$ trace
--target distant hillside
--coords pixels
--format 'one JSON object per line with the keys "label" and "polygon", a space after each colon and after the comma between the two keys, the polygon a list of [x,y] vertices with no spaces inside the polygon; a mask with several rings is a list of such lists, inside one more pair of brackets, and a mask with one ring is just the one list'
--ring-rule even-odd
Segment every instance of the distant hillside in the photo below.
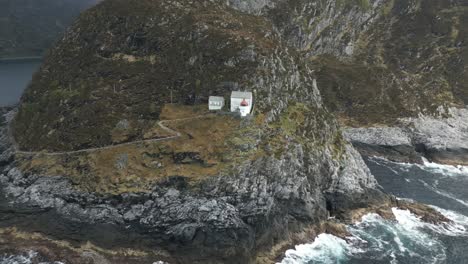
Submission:
{"label": "distant hillside", "polygon": [[27,56],[40,56],[54,43],[78,15],[81,11],[97,2],[99,0],[82,0],[78,1],[72,0],[0,0],[0,58],[8,57]]}

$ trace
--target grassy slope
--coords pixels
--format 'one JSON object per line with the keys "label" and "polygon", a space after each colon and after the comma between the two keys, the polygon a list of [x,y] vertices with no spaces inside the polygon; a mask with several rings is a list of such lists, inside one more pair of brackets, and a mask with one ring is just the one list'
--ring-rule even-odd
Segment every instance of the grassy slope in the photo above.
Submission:
{"label": "grassy slope", "polygon": [[[172,176],[182,176],[190,182],[229,172],[237,164],[267,156],[281,157],[297,144],[301,145],[308,154],[318,156],[326,149],[330,149],[334,158],[341,160],[344,143],[332,115],[323,109],[310,76],[310,69],[299,58],[294,50],[287,50],[272,31],[272,26],[265,18],[244,14],[210,2],[181,2],[150,0],[109,0],[84,13],[74,27],[47,57],[44,64],[23,96],[18,115],[14,121],[15,137],[23,150],[35,150],[62,151],[114,144],[146,138],[163,137],[164,131],[157,130],[157,121],[176,116],[182,118],[193,116],[183,109],[195,104],[206,106],[206,99],[210,94],[228,95],[232,87],[218,86],[222,82],[238,82],[242,87],[253,90],[256,95],[256,119],[239,123],[228,116],[219,116],[213,119],[193,120],[174,125],[184,133],[184,138],[153,144],[119,147],[91,154],[77,155],[18,157],[22,170],[51,175],[64,175],[69,177],[81,188],[92,191],[116,193],[131,191],[146,191],[154,184]],[[200,160],[183,165],[173,158],[179,154],[189,152],[199,156]],[[186,105],[169,114],[163,108],[170,100],[171,91],[174,103]],[[123,169],[115,163],[124,155],[129,162]]]}
{"label": "grassy slope", "polygon": [[[148,125],[158,119],[161,107],[170,101],[171,91],[175,103],[195,103],[204,102],[209,94],[223,94],[228,91],[217,84],[228,81],[236,81],[245,86],[249,85],[245,76],[251,76],[258,62],[239,56],[240,52],[251,46],[256,54],[268,53],[275,45],[271,37],[265,37],[272,27],[262,18],[226,11],[213,4],[186,3],[178,6],[166,1],[130,1],[117,0],[104,2],[83,14],[73,28],[59,44],[45,59],[45,63],[22,98],[22,104],[14,126],[19,144],[24,149],[67,150],[112,144],[111,132],[119,121],[125,119],[129,121],[134,131],[131,139],[140,138]],[[237,59],[235,68],[227,64],[230,58]]]}

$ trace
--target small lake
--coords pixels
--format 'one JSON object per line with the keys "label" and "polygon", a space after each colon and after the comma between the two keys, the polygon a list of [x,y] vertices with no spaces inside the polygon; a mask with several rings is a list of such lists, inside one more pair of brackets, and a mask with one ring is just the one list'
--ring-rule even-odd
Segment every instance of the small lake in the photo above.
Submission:
{"label": "small lake", "polygon": [[41,59],[35,59],[1,60],[0,58],[0,106],[10,105],[18,102],[24,90],[27,86],[31,80],[33,74],[39,67],[41,63]]}

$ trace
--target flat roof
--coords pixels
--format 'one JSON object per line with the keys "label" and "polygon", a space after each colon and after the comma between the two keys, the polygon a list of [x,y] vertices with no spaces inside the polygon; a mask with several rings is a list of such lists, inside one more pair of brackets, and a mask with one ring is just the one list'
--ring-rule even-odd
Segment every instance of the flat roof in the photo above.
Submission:
{"label": "flat roof", "polygon": [[235,98],[248,99],[252,99],[253,97],[253,96],[252,92],[233,91],[232,90],[231,97],[231,98]]}

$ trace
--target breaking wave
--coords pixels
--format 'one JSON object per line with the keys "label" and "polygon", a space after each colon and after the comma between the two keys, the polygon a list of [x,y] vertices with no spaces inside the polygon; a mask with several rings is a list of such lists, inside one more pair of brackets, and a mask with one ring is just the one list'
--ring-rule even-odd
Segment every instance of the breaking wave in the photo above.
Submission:
{"label": "breaking wave", "polygon": [[430,163],[427,159],[423,158],[423,165],[419,165],[420,168],[428,171],[433,173],[437,173],[452,176],[461,176],[463,175],[468,176],[468,167],[459,165],[459,166],[448,165],[444,165],[431,162]]}
{"label": "breaking wave", "polygon": [[[33,251],[29,251],[25,253],[20,255],[11,255],[7,254],[1,255],[0,253],[0,264],[29,264],[38,263],[34,260],[38,255],[38,253]],[[39,262],[39,264],[64,264],[64,263],[57,261],[53,262]]]}
{"label": "breaking wave", "polygon": [[454,222],[449,224],[437,225],[426,223],[416,216],[408,211],[395,208],[392,210],[396,221],[386,220],[376,214],[369,214],[363,217],[361,222],[347,227],[352,235],[347,241],[329,234],[322,234],[311,244],[298,245],[295,249],[288,250],[281,264],[338,263],[446,263],[447,257],[447,250],[440,236],[452,237],[468,236],[468,218],[455,212],[433,207]]}
{"label": "breaking wave", "polygon": [[322,234],[317,237],[313,243],[309,244],[305,244],[296,246],[294,250],[290,250],[286,251],[285,256],[281,264],[285,264],[308,263],[311,261],[323,263],[334,263],[345,260],[347,256],[351,250],[351,246],[344,240],[335,236],[328,234]]}

